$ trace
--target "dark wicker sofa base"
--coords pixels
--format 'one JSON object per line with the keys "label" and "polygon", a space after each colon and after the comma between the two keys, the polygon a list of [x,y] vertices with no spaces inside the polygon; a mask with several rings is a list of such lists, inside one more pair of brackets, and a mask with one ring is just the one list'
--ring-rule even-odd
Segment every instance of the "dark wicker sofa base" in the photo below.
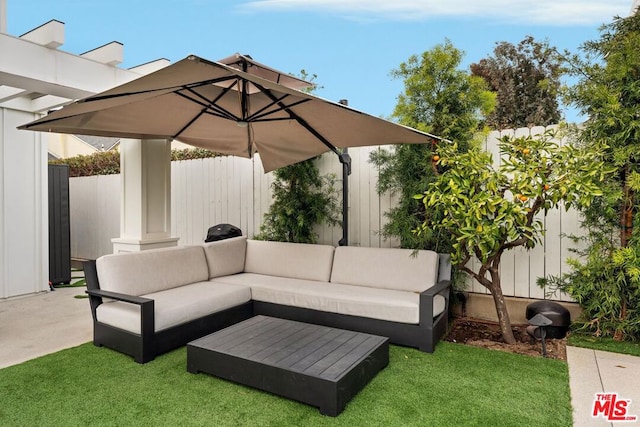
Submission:
{"label": "dark wicker sofa base", "polygon": [[[94,260],[85,261],[83,265],[92,314],[94,331],[93,343],[97,346],[104,346],[132,356],[137,363],[144,363],[153,360],[156,356],[185,345],[189,342],[249,318],[253,316],[253,305],[251,301],[210,315],[157,332],[153,332],[155,328],[154,315],[154,301],[151,299],[105,291],[100,289]],[[140,305],[141,311],[141,330],[147,333],[137,334],[99,322],[96,316],[96,309],[101,304],[103,298],[108,298]]]}
{"label": "dark wicker sofa base", "polygon": [[[140,334],[129,332],[97,321],[96,310],[102,302],[102,298],[109,298],[140,305],[141,309],[141,331],[154,331],[154,301],[146,298],[121,294],[100,290],[94,260],[84,262],[84,269],[94,326],[94,345],[107,347],[131,356],[139,363],[145,363],[152,360],[157,356],[184,345],[196,339],[257,315],[265,315],[388,337],[391,343],[415,348],[428,353],[433,352],[437,343],[446,333],[448,324],[449,296],[450,285],[448,280],[440,282],[428,290],[420,294],[420,324],[410,324],[380,320],[257,301],[252,301],[162,331]],[[445,310],[439,315],[433,318],[433,299],[438,293],[446,299]]]}
{"label": "dark wicker sofa base", "polygon": [[[139,363],[146,363],[152,360],[157,356],[183,346],[189,342],[247,319],[253,317],[252,302],[248,303],[206,316],[156,333],[146,337],[101,323],[94,320],[94,336],[93,341],[94,345],[107,347],[131,356]],[[89,291],[91,298],[97,298],[93,292]]]}

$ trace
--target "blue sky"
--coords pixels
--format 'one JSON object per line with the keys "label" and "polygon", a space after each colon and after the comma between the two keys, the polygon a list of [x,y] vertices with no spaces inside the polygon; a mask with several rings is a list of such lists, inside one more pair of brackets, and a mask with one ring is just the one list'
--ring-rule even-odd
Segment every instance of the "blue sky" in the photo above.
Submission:
{"label": "blue sky", "polygon": [[[599,38],[599,25],[611,22],[614,16],[628,16],[633,0],[284,0],[229,1],[224,0],[7,0],[7,26],[9,34],[18,36],[52,19],[65,22],[65,43],[60,49],[77,55],[114,40],[124,44],[124,68],[131,67],[160,58],[176,61],[193,54],[212,60],[218,60],[237,52],[251,55],[255,60],[286,72],[297,73],[302,69],[318,76],[317,81],[322,87],[316,94],[331,100],[348,99],[350,106],[374,115],[388,117],[392,112],[403,82],[390,78],[390,72],[413,54],[420,54],[449,38],[457,48],[465,52],[464,67],[492,54],[496,42],[507,41],[516,44],[529,34],[539,41],[546,39],[554,46],[576,52],[583,42]],[[569,110],[566,119],[575,120],[575,113]]]}

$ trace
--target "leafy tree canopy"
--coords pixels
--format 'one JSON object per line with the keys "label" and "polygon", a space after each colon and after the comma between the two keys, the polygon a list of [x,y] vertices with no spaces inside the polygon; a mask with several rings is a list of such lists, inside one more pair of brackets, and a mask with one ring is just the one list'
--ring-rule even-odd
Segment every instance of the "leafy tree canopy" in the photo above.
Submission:
{"label": "leafy tree canopy", "polygon": [[487,118],[487,126],[496,129],[538,126],[545,126],[559,123],[561,116],[558,100],[560,81],[563,71],[563,61],[555,48],[549,46],[548,42],[536,42],[532,36],[527,36],[516,46],[508,42],[497,43],[492,56],[471,65],[472,75],[482,77],[497,95],[497,107]]}
{"label": "leafy tree canopy", "polygon": [[[400,96],[392,117],[401,123],[457,142],[460,150],[466,150],[472,143],[474,135],[481,126],[482,119],[494,107],[495,95],[488,91],[482,78],[472,76],[460,68],[464,53],[453,46],[449,39],[418,56],[414,55],[392,72],[392,77],[404,79],[404,91]],[[446,251],[451,242],[448,236],[433,234],[418,236],[410,232],[423,221],[426,215],[439,216],[437,210],[425,211],[424,206],[414,200],[413,195],[424,190],[429,182],[434,179],[433,146],[425,145],[399,145],[390,150],[381,150],[372,154],[370,161],[380,168],[378,187],[380,194],[389,191],[400,196],[398,205],[386,213],[389,220],[381,233],[386,237],[399,237],[402,247],[432,249]]]}

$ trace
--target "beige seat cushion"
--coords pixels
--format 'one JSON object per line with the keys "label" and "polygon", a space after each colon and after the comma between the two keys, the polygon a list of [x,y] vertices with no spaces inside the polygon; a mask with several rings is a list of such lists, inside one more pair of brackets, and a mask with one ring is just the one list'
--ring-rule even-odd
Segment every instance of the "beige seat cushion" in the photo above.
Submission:
{"label": "beige seat cushion", "polygon": [[[155,300],[155,328],[156,332],[214,313],[251,301],[251,291],[249,287],[238,285],[205,281],[145,295],[142,296]],[[141,330],[140,307],[134,304],[117,301],[100,304],[96,311],[97,321],[138,334]]]}
{"label": "beige seat cushion", "polygon": [[354,247],[343,246],[336,248],[330,282],[353,285],[414,292],[422,292],[436,284],[439,264],[437,252],[428,251],[415,251],[407,249]]}
{"label": "beige seat cushion", "polygon": [[140,296],[189,284],[208,280],[209,274],[203,246],[182,246],[176,247],[107,255],[99,258],[96,262],[96,266],[101,289],[136,296]]}
{"label": "beige seat cushion", "polygon": [[[404,323],[419,324],[419,295],[413,292],[400,291],[366,287],[278,277],[248,273],[235,275],[216,278],[212,282],[219,283],[227,283],[250,286],[253,300],[343,314]],[[434,317],[443,312],[445,307],[445,299],[439,295],[434,298]]]}
{"label": "beige seat cushion", "polygon": [[266,241],[248,240],[244,272],[275,276],[328,282],[330,277],[333,259],[334,246],[323,245],[277,242]]}

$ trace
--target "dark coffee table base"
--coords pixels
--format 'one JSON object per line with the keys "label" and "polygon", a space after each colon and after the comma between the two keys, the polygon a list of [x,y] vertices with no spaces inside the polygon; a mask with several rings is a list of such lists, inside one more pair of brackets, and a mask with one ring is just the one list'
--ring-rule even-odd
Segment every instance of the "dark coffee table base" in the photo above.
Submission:
{"label": "dark coffee table base", "polygon": [[192,373],[202,372],[318,407],[323,415],[336,416],[342,412],[349,401],[381,370],[388,365],[388,338],[373,335],[263,316],[257,316],[187,344],[187,370]]}

